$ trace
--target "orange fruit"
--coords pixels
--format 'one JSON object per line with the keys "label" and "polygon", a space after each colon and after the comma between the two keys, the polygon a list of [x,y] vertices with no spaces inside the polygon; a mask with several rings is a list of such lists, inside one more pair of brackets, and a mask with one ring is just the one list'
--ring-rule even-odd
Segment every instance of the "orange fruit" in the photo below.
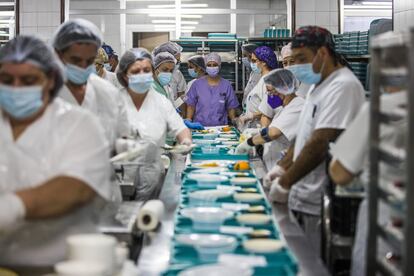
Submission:
{"label": "orange fruit", "polygon": [[224,127],[222,129],[223,132],[228,132],[232,130],[232,128],[228,126]]}
{"label": "orange fruit", "polygon": [[250,168],[250,166],[248,162],[246,161],[238,161],[234,166],[234,170],[241,170],[241,171],[245,170],[249,170]]}

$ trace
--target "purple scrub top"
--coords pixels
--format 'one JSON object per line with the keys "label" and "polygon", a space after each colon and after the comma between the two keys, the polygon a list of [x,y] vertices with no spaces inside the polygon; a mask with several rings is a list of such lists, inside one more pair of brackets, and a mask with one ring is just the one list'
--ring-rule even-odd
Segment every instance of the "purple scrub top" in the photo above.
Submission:
{"label": "purple scrub top", "polygon": [[235,92],[230,82],[222,78],[217,86],[209,86],[206,76],[195,81],[192,85],[187,95],[186,104],[195,108],[195,112],[193,120],[195,122],[199,122],[205,126],[209,126],[228,125],[228,110],[237,108],[239,105]]}

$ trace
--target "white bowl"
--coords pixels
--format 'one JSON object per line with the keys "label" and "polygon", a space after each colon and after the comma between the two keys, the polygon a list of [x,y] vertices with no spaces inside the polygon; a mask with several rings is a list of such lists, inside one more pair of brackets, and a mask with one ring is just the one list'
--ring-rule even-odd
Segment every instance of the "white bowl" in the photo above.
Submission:
{"label": "white bowl", "polygon": [[215,234],[182,234],[176,236],[177,242],[187,245],[193,246],[197,251],[201,260],[207,262],[213,262],[217,260],[218,255],[226,253],[230,253],[234,251],[237,246],[237,241],[235,237],[227,235]]}
{"label": "white bowl", "polygon": [[236,217],[236,219],[240,224],[247,225],[263,225],[267,224],[271,221],[271,217],[269,215],[263,214],[241,214]]}
{"label": "white bowl", "polygon": [[237,267],[221,264],[212,264],[208,265],[203,265],[197,266],[187,269],[183,271],[178,274],[180,276],[198,276],[202,275],[211,276],[230,276],[234,275],[241,276],[249,276],[253,275],[253,270],[250,268],[245,268]]}
{"label": "white bowl", "polygon": [[56,273],[60,276],[106,276],[106,268],[104,264],[82,261],[65,261],[56,264],[54,268]]}
{"label": "white bowl", "polygon": [[257,193],[236,193],[235,195],[234,193],[234,198],[236,201],[250,203],[258,202],[262,200],[263,198],[263,196],[261,194]]}
{"label": "white bowl", "polygon": [[229,197],[234,194],[234,191],[230,190],[224,190],[210,189],[206,190],[200,190],[189,193],[190,205],[203,206],[203,205],[212,203],[220,199],[224,198]]}
{"label": "white bowl", "polygon": [[252,177],[235,177],[230,180],[230,181],[232,185],[234,185],[247,186],[256,184],[257,182],[256,178]]}
{"label": "white bowl", "polygon": [[284,247],[284,243],[280,240],[272,239],[251,239],[249,240],[245,240],[242,244],[245,250],[250,252],[253,253],[260,253],[264,254],[269,253],[274,253],[279,251]]}
{"label": "white bowl", "polygon": [[233,217],[234,213],[231,211],[225,210],[221,208],[211,207],[199,207],[195,208],[187,208],[180,211],[183,217],[189,218],[193,221],[193,229],[198,230],[213,231],[218,230],[225,220]]}

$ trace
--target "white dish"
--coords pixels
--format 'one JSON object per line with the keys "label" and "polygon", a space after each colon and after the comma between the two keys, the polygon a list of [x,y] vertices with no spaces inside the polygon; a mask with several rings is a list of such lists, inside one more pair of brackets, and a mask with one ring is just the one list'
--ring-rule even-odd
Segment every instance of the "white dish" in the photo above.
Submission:
{"label": "white dish", "polygon": [[243,246],[245,250],[250,252],[253,253],[272,253],[280,251],[284,246],[284,244],[281,240],[271,239],[249,239],[251,240],[246,240],[243,242]]}
{"label": "white dish", "polygon": [[233,138],[231,139],[237,138],[237,135],[234,133],[223,133],[219,135],[219,137],[224,138]]}
{"label": "white dish", "polygon": [[237,193],[235,194],[234,195],[234,199],[239,202],[241,202],[252,203],[260,201],[264,198],[263,197],[261,194],[257,193]]}
{"label": "white dish", "polygon": [[192,167],[197,168],[212,168],[223,167],[227,167],[227,165],[232,163],[232,161],[214,160],[207,160],[209,161],[205,161],[192,163]]}
{"label": "white dish", "polygon": [[237,141],[223,141],[222,143],[223,145],[227,145],[234,146],[232,145],[237,145],[240,143]]}
{"label": "white dish", "polygon": [[228,171],[227,169],[219,167],[212,167],[210,168],[198,168],[190,173],[194,174],[216,174]]}
{"label": "white dish", "polygon": [[241,214],[236,217],[236,219],[240,224],[249,225],[263,225],[267,224],[271,221],[271,217],[269,215],[261,214]]}
{"label": "white dish", "polygon": [[249,276],[253,275],[253,270],[250,268],[244,268],[232,266],[221,264],[212,264],[208,265],[203,265],[197,266],[187,269],[183,271],[178,274],[180,276],[198,276],[202,275],[215,276],[228,276],[232,275],[243,276]]}
{"label": "white dish", "polygon": [[242,186],[247,185],[253,185],[257,183],[257,182],[256,178],[252,177],[235,177],[230,180],[230,181],[232,185],[238,185]]}
{"label": "white dish", "polygon": [[105,265],[100,263],[95,263],[87,261],[76,261],[70,260],[72,261],[66,261],[58,263],[54,266],[55,272],[56,270],[57,275],[62,276],[105,276],[107,271]]}
{"label": "white dish", "polygon": [[227,235],[215,234],[180,234],[176,236],[176,238],[177,242],[181,243],[181,244],[193,246],[198,246],[214,248],[224,247],[236,243],[236,238],[232,236]]}
{"label": "white dish", "polygon": [[214,174],[196,173],[191,173],[188,175],[188,179],[195,181],[199,183],[201,182],[204,183],[216,183],[228,181],[228,178],[225,176]]}
{"label": "white dish", "polygon": [[194,144],[199,145],[210,145],[216,143],[216,141],[211,139],[194,139],[193,142]]}
{"label": "white dish", "polygon": [[211,207],[198,207],[194,208],[187,208],[182,210],[181,213],[183,217],[189,218],[192,220],[194,229],[197,230],[202,230],[211,231],[218,230],[225,220],[230,218],[234,216],[234,213],[231,211],[225,210],[221,208]]}

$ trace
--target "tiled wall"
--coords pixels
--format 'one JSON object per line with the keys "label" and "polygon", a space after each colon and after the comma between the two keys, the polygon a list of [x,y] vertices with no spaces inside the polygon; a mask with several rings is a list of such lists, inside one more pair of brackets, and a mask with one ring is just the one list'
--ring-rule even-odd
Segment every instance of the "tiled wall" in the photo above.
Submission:
{"label": "tiled wall", "polygon": [[46,41],[50,40],[53,34],[56,29],[60,24],[60,1],[56,0],[20,0],[20,34],[31,35],[35,35],[41,38]]}
{"label": "tiled wall", "polygon": [[338,15],[338,0],[296,0],[296,29],[302,26],[311,25],[317,25],[325,28],[329,30],[333,33],[338,33],[339,28]]}
{"label": "tiled wall", "polygon": [[409,29],[409,27],[414,27],[414,0],[395,0],[394,3],[394,30],[399,31],[404,31]]}

